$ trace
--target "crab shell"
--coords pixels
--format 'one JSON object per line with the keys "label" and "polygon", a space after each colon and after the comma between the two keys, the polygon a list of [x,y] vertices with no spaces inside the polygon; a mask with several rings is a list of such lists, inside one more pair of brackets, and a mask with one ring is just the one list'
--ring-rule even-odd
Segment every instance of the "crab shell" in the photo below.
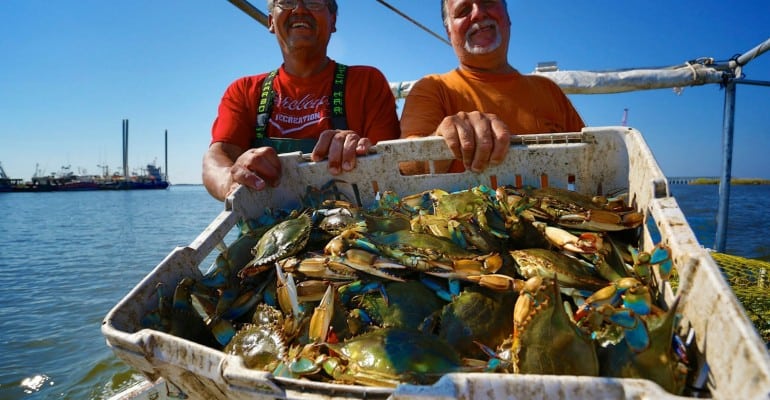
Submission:
{"label": "crab shell", "polygon": [[240,276],[248,275],[247,271],[251,268],[255,267],[259,267],[296,254],[303,250],[307,244],[312,226],[312,221],[309,215],[302,213],[298,217],[286,220],[274,226],[264,233],[252,250],[254,257],[239,273]]}
{"label": "crab shell", "polygon": [[432,334],[428,334],[415,330],[396,328],[385,328],[357,336],[343,343],[326,344],[348,363],[344,371],[337,371],[334,379],[369,385],[395,385],[400,382],[418,383],[422,384],[435,382],[442,374],[462,370],[462,362],[460,357],[452,347]]}
{"label": "crab shell", "polygon": [[517,300],[514,310],[514,322],[512,352],[514,356],[514,372],[528,374],[574,375],[597,376],[599,372],[599,364],[596,349],[592,340],[572,323],[564,308],[557,280],[536,277],[528,280]]}
{"label": "crab shell", "polygon": [[640,378],[652,380],[671,393],[679,395],[684,391],[687,372],[687,366],[680,362],[673,349],[672,341],[677,317],[676,313],[679,297],[668,311],[661,315],[652,315],[645,318],[650,338],[650,346],[641,352],[635,352],[626,344],[625,340],[615,345],[611,345],[600,351],[602,376],[628,378]]}

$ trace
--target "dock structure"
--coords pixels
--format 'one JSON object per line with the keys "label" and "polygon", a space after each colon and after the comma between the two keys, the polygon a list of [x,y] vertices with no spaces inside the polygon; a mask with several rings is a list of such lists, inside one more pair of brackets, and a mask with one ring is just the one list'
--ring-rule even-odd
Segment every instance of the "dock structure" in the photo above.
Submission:
{"label": "dock structure", "polygon": [[677,185],[681,184],[683,185],[692,184],[695,180],[708,181],[718,181],[720,177],[713,176],[708,177],[669,177],[667,178],[669,185]]}

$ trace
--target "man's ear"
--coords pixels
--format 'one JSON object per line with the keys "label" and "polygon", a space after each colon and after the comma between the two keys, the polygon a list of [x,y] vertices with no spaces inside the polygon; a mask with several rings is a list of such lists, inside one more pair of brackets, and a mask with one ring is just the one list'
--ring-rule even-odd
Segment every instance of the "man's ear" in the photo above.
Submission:
{"label": "man's ear", "polygon": [[275,33],[274,23],[272,13],[268,15],[267,27],[269,32],[274,33]]}
{"label": "man's ear", "polygon": [[333,33],[336,32],[336,15],[332,14],[331,17],[331,31],[329,31]]}

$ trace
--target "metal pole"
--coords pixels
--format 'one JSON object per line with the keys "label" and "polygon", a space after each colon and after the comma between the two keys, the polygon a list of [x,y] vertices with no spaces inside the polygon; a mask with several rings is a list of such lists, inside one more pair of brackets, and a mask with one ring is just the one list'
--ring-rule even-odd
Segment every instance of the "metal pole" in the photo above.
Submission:
{"label": "metal pole", "polygon": [[392,11],[396,13],[426,32],[433,36],[447,45],[451,46],[451,44],[448,40],[434,32],[420,23],[410,17],[396,8],[389,4],[383,0],[375,0]]}
{"label": "metal pole", "polygon": [[261,24],[266,27],[268,26],[268,19],[267,15],[263,13],[258,9],[246,0],[227,0],[234,5]]}
{"label": "metal pole", "polygon": [[722,173],[719,186],[719,203],[717,215],[717,228],[714,247],[717,252],[724,252],[726,245],[726,237],[729,208],[729,202],[731,183],[731,170],[733,147],[734,123],[736,95],[736,84],[733,78],[727,80],[725,87],[725,98],[723,118],[723,154]]}
{"label": "metal pole", "polygon": [[164,169],[165,167],[164,176],[164,181],[168,182],[168,133],[165,129],[164,142],[165,160],[165,164]]}
{"label": "metal pole", "polygon": [[129,120],[124,118],[123,123],[123,169],[124,181],[128,181],[129,174],[128,169],[128,138]]}
{"label": "metal pole", "polygon": [[770,81],[762,81],[754,80],[742,79],[735,82],[738,84],[744,84],[756,86],[763,86],[770,87]]}
{"label": "metal pole", "polygon": [[749,62],[756,58],[763,53],[770,50],[770,37],[768,39],[746,52],[739,56],[735,61],[739,66],[745,65]]}

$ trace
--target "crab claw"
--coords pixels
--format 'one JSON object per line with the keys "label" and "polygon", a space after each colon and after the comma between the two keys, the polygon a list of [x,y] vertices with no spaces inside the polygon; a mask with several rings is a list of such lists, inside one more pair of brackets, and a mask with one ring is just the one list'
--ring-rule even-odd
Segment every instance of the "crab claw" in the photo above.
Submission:
{"label": "crab claw", "polygon": [[343,303],[348,304],[354,295],[363,294],[375,291],[379,291],[387,305],[389,303],[387,294],[384,285],[380,282],[376,281],[372,281],[365,283],[361,281],[356,281],[337,288]]}
{"label": "crab claw", "polygon": [[666,280],[670,277],[673,267],[673,263],[671,257],[671,253],[670,249],[666,246],[662,244],[658,244],[654,249],[651,254],[650,259],[650,264],[657,265],[662,279]]}
{"label": "crab claw", "polygon": [[281,270],[280,266],[276,263],[276,269],[278,282],[277,295],[279,304],[282,310],[286,313],[290,313],[298,320],[301,313],[300,305],[299,305],[296,285],[293,278],[293,274],[291,273],[284,274]]}
{"label": "crab claw", "polygon": [[334,285],[328,285],[325,293],[319,304],[315,309],[311,318],[308,336],[311,341],[316,342],[325,341],[328,336],[331,320],[333,316],[334,290]]}
{"label": "crab claw", "polygon": [[624,337],[629,347],[633,352],[638,353],[647,349],[650,345],[650,339],[647,327],[644,321],[636,314],[632,310],[624,309],[614,310],[608,318],[611,322],[624,328]]}
{"label": "crab claw", "polygon": [[485,275],[479,275],[467,276],[468,280],[478,283],[481,286],[492,289],[496,291],[506,291],[519,292],[523,289],[525,281],[513,278],[509,276],[500,274],[487,274]]}

